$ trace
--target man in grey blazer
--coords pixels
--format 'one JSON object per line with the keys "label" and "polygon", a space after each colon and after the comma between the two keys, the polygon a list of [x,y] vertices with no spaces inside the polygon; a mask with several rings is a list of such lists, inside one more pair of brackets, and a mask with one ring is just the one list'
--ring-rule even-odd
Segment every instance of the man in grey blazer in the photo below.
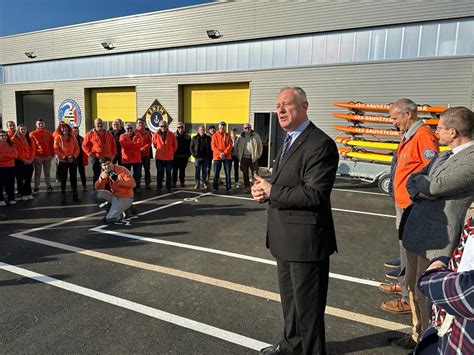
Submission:
{"label": "man in grey blazer", "polygon": [[277,270],[284,320],[284,329],[283,336],[278,343],[261,350],[261,354],[325,354],[325,336],[324,315],[326,304],[329,274],[329,256],[337,250],[333,220],[331,211],[330,196],[335,178],[339,158],[337,148],[333,140],[309,120],[307,114],[308,104],[305,92],[300,87],[285,87],[277,95],[276,109],[280,126],[288,133],[283,146],[277,155],[270,182],[256,175],[252,193],[254,199],[260,202],[268,201],[267,246],[277,261]]}
{"label": "man in grey blazer", "polygon": [[452,150],[440,155],[419,172],[411,175],[407,182],[407,189],[413,202],[410,212],[403,217],[406,221],[403,230],[403,244],[407,251],[407,259],[406,280],[412,307],[412,312],[418,321],[413,328],[412,339],[417,343],[430,322],[430,305],[425,297],[416,286],[416,280],[428,267],[431,259],[442,256],[449,256],[453,249],[458,243],[467,209],[474,199],[474,143],[473,138],[474,116],[472,111],[464,107],[455,107],[447,110],[441,115],[437,129],[441,144],[448,145]]}

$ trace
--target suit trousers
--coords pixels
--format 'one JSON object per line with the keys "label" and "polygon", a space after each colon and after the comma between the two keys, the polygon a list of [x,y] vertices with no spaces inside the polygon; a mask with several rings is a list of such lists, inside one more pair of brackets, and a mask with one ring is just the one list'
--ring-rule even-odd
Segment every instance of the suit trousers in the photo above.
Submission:
{"label": "suit trousers", "polygon": [[421,292],[416,286],[416,282],[420,275],[425,272],[430,263],[430,261],[426,258],[415,254],[407,250],[406,253],[407,258],[406,273],[406,280],[412,312],[412,318],[413,326],[412,337],[414,341],[419,342],[421,337],[426,329],[427,329],[431,321],[431,303]]}
{"label": "suit trousers", "polygon": [[284,335],[283,339],[280,343],[283,349],[288,352],[300,352],[302,348],[302,354],[325,354],[325,331],[324,314],[326,305],[329,275],[329,256],[325,259],[314,262],[290,262],[281,260],[277,260],[277,268],[280,293],[284,319]]}

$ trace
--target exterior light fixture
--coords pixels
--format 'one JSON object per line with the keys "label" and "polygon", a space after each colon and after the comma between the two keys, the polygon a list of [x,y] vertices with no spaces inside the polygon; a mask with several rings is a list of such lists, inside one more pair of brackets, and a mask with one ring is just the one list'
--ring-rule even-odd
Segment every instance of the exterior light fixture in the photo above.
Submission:
{"label": "exterior light fixture", "polygon": [[115,48],[115,45],[111,42],[102,42],[101,45],[102,45],[104,49],[109,50],[111,50]]}
{"label": "exterior light fixture", "polygon": [[223,35],[222,36],[218,30],[207,30],[206,32],[208,37],[211,39],[217,39],[222,37]]}
{"label": "exterior light fixture", "polygon": [[32,51],[28,51],[30,52],[26,52],[24,53],[28,58],[33,59],[37,57],[36,53]]}

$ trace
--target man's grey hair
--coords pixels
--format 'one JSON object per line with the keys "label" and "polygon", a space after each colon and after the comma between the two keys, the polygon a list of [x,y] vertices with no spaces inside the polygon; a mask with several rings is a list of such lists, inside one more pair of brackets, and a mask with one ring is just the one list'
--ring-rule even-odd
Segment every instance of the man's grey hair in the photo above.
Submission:
{"label": "man's grey hair", "polygon": [[413,101],[409,99],[405,98],[403,98],[401,99],[396,101],[392,106],[400,111],[409,111],[413,113],[415,115],[417,115],[417,104]]}
{"label": "man's grey hair", "polygon": [[473,138],[474,120],[474,113],[469,109],[465,107],[454,107],[448,109],[441,114],[441,118],[444,118],[444,123],[447,128],[453,128],[463,137]]}
{"label": "man's grey hair", "polygon": [[301,87],[295,86],[287,86],[282,88],[281,88],[278,93],[278,95],[282,92],[286,90],[292,90],[295,92],[299,102],[303,102],[307,101],[307,97],[306,93]]}

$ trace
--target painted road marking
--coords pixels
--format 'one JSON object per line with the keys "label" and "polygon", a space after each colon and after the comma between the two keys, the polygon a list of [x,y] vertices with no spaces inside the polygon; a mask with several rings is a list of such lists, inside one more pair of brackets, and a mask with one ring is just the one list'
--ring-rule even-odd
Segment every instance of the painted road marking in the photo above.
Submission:
{"label": "painted road marking", "polygon": [[[192,273],[148,263],[142,262],[85,249],[60,243],[53,242],[19,233],[9,235],[12,237],[73,252],[84,255],[124,265],[151,271],[156,272],[197,282],[242,293],[261,298],[268,299],[280,302],[279,294],[264,290],[223,280]],[[405,331],[408,326],[403,324],[389,321],[327,306],[326,309],[326,314],[373,326],[376,326],[384,329],[398,331]]]}
{"label": "painted road marking", "polygon": [[381,214],[377,213],[368,212],[351,210],[341,209],[336,208],[332,208],[333,211],[345,212],[350,213],[359,214],[376,216],[390,218],[396,218],[396,216],[394,215]]}
{"label": "painted road marking", "polygon": [[[202,247],[190,244],[181,243],[141,236],[128,233],[107,230],[103,229],[109,225],[102,225],[89,230],[92,231],[104,234],[127,238],[159,244],[194,250],[236,258],[276,266],[276,261],[237,253],[229,252],[217,249]],[[371,286],[378,287],[380,282],[343,275],[332,273],[328,275],[333,278]]]}
{"label": "painted road marking", "polygon": [[252,338],[221,329],[213,326],[147,306],[121,298],[97,291],[53,278],[21,268],[0,262],[0,269],[19,275],[71,292],[103,302],[139,313],[147,316],[210,336],[221,339],[225,341],[255,350],[259,350],[270,345]]}
{"label": "painted road marking", "polygon": [[390,197],[390,195],[383,193],[372,192],[366,191],[355,190],[345,189],[334,188],[331,190],[346,192],[365,194],[382,196],[386,197]]}

